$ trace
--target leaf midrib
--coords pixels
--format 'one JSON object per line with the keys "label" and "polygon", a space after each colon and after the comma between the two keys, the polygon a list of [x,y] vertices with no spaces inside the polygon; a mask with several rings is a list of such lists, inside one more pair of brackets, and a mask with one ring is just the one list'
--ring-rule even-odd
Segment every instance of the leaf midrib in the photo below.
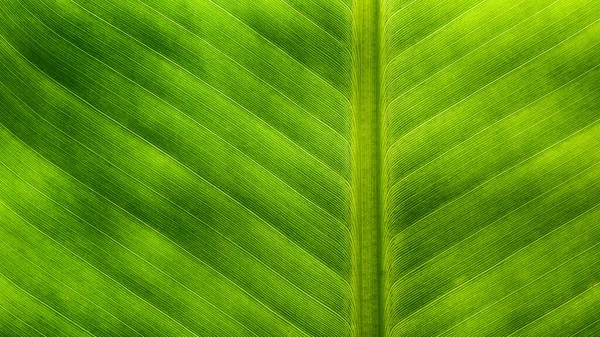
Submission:
{"label": "leaf midrib", "polygon": [[353,207],[354,233],[356,238],[354,283],[355,287],[355,333],[360,336],[383,336],[383,314],[382,235],[382,181],[380,91],[380,43],[379,0],[356,0],[354,6],[354,18],[355,28],[354,32],[353,83],[353,155],[354,171],[352,179],[355,198]]}

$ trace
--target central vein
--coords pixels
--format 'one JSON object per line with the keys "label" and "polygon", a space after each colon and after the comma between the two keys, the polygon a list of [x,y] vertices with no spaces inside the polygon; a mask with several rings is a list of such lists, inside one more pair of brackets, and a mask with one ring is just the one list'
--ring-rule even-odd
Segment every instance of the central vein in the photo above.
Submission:
{"label": "central vein", "polygon": [[356,332],[360,337],[383,336],[382,294],[383,286],[381,243],[382,232],[381,225],[382,216],[381,183],[382,167],[381,134],[379,62],[380,41],[379,36],[379,0],[355,0],[354,7],[355,32],[354,59],[353,63],[355,80],[353,98],[354,137],[353,141],[355,166],[353,178],[353,184],[355,200],[355,233],[357,238],[355,279],[356,303]]}

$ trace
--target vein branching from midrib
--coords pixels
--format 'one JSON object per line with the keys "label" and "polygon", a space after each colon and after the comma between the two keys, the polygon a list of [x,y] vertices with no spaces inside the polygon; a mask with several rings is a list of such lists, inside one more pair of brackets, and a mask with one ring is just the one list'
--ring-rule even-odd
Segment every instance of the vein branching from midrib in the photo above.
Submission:
{"label": "vein branching from midrib", "polygon": [[380,80],[379,0],[354,0],[354,45],[353,72],[354,76],[353,95],[353,143],[354,169],[353,178],[354,200],[355,268],[354,277],[355,299],[355,331],[358,336],[383,336],[382,272],[381,235],[382,204],[381,191],[382,179],[381,152]]}

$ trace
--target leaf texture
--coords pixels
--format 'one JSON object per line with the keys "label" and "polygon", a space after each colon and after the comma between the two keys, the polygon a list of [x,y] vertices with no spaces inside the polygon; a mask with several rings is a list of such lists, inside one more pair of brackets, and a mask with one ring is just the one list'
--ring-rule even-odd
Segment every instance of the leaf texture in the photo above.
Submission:
{"label": "leaf texture", "polygon": [[597,285],[600,275],[598,263],[600,231],[599,148],[600,133],[598,96],[600,28],[597,3],[585,1],[474,1],[447,2],[429,1],[391,1],[387,3],[383,37],[385,70],[382,80],[385,123],[385,187],[386,281],[385,334],[393,336],[563,336],[596,334],[600,300]]}
{"label": "leaf texture", "polygon": [[592,0],[452,0],[0,0],[0,336],[595,336],[599,334],[600,219],[600,5]]}

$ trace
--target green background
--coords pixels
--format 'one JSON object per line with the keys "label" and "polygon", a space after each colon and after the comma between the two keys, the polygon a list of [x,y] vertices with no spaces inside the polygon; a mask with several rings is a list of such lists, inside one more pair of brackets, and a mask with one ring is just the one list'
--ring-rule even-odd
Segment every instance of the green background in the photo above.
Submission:
{"label": "green background", "polygon": [[600,2],[591,0],[0,0],[0,336],[504,336],[600,336]]}

